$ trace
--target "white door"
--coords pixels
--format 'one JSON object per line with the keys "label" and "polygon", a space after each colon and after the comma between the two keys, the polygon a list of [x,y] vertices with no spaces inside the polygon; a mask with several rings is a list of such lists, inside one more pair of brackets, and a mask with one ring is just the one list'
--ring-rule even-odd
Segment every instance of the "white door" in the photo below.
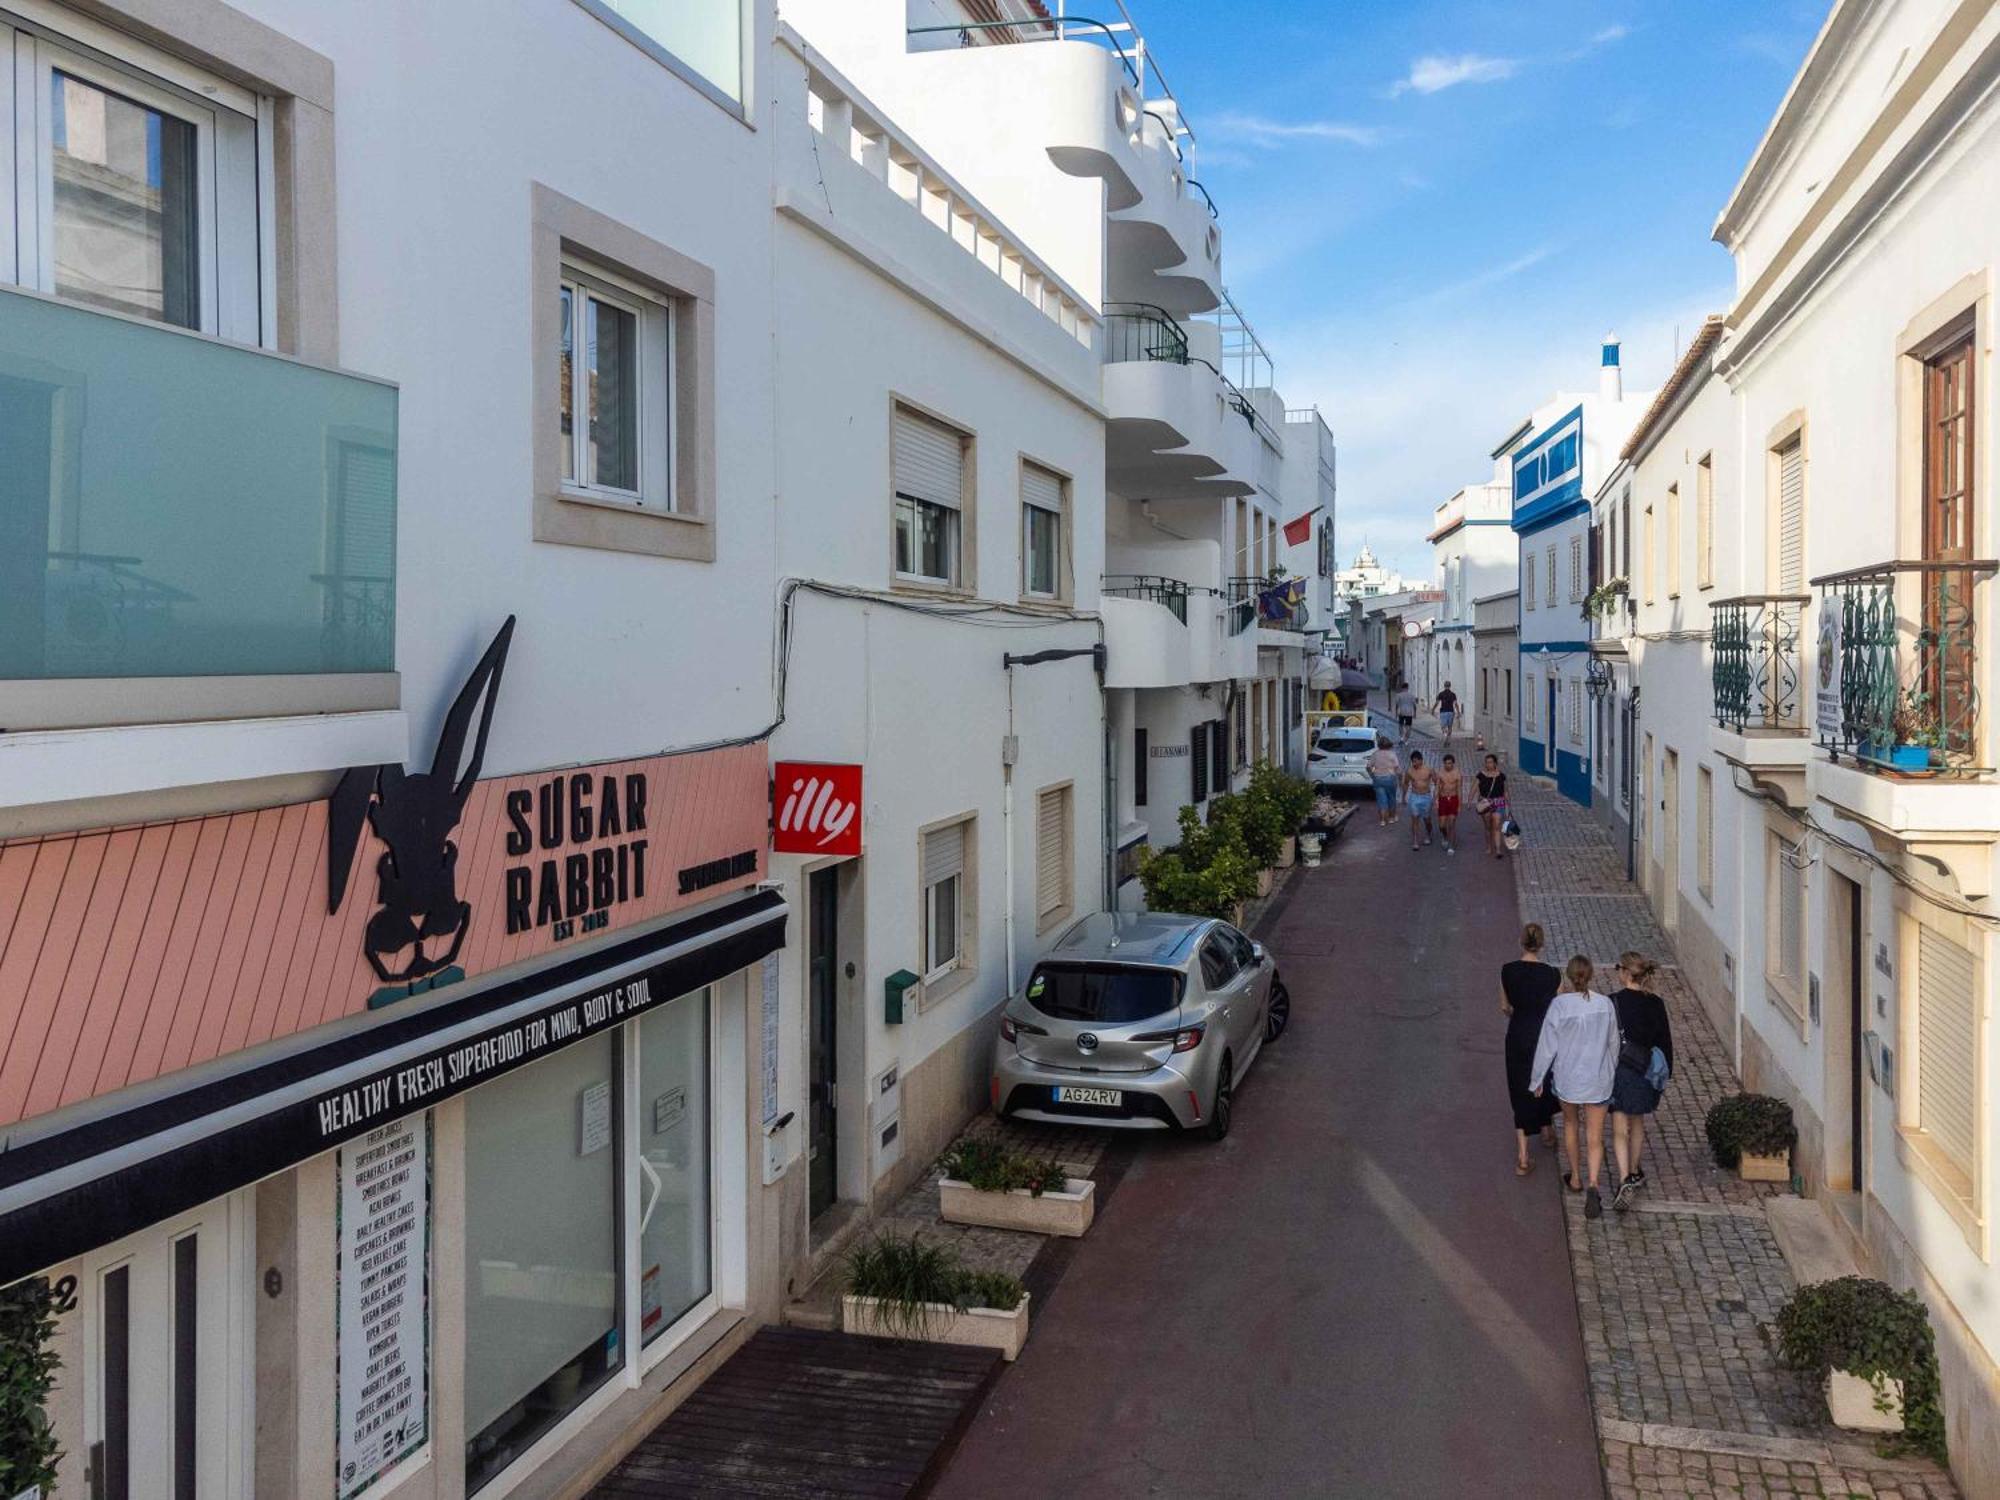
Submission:
{"label": "white door", "polygon": [[232,1332],[247,1340],[247,1316],[232,1308],[233,1290],[244,1283],[232,1270],[239,1246],[248,1243],[248,1218],[242,1195],[213,1202],[85,1257],[77,1293],[83,1319],[87,1493],[91,1500],[221,1500],[245,1493],[242,1437],[248,1430],[241,1350],[232,1349]]}

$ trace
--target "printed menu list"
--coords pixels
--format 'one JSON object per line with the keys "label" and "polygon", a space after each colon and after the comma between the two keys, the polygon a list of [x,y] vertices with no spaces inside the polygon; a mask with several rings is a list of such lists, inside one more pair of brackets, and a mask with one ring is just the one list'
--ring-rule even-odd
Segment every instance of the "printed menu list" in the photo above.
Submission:
{"label": "printed menu list", "polygon": [[338,1496],[348,1500],[424,1444],[427,1434],[427,1331],[429,1180],[427,1115],[419,1114],[369,1132],[339,1153]]}

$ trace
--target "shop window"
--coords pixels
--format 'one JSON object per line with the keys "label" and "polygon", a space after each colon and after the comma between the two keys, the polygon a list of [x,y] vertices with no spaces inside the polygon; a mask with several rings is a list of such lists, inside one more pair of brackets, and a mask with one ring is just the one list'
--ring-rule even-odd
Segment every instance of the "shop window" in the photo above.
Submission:
{"label": "shop window", "polygon": [[466,1486],[469,1493],[489,1482],[620,1369],[619,1157],[616,1036],[607,1032],[585,1039],[468,1094],[465,1115],[465,1376]]}

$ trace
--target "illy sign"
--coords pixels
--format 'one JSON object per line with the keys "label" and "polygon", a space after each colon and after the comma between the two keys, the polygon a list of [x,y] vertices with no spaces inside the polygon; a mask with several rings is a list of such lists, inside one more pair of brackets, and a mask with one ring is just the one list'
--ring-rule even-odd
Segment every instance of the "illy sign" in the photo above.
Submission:
{"label": "illy sign", "polygon": [[816,855],[859,855],[863,849],[860,816],[862,793],[862,769],[861,765],[779,762],[774,766],[774,851]]}

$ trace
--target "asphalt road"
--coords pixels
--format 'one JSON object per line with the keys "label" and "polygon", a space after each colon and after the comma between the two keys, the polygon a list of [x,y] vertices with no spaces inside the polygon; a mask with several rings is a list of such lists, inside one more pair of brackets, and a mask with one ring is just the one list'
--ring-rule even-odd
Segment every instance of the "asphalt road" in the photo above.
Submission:
{"label": "asphalt road", "polygon": [[1478,830],[1462,819],[1467,851],[1449,860],[1438,846],[1412,855],[1404,827],[1379,831],[1371,807],[1359,810],[1325,866],[1296,872],[1264,932],[1293,994],[1293,1023],[1241,1083],[1232,1135],[1220,1145],[1151,1135],[1045,1305],[1035,1307],[1029,1344],[974,1423],[934,1493],[946,1497],[1471,1496],[1594,1497],[1603,1495],[1553,1156],[1536,1146],[1534,1175],[1516,1179],[1501,1053],[1497,966],[1517,953],[1512,867],[1479,854]]}

